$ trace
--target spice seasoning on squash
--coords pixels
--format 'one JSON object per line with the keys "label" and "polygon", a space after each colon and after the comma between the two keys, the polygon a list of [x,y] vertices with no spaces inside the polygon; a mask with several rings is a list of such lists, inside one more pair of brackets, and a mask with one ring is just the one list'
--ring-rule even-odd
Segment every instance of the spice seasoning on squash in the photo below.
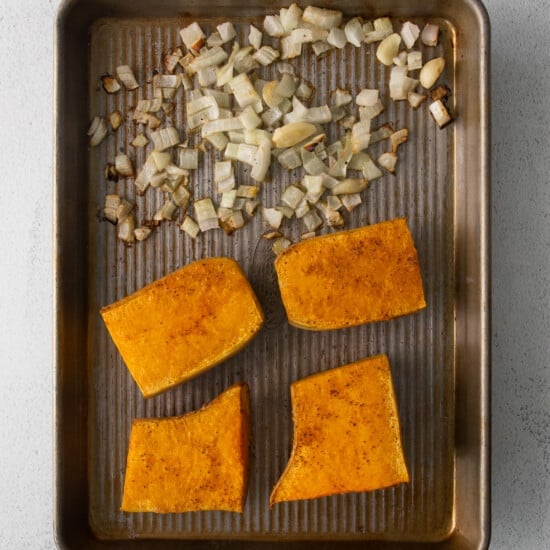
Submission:
{"label": "spice seasoning on squash", "polygon": [[284,250],[275,261],[275,266],[282,299],[290,324],[300,328],[314,330],[329,330],[389,319],[414,312],[426,307],[417,252],[405,219],[396,219],[369,226],[308,239]]}
{"label": "spice seasoning on squash", "polygon": [[101,310],[101,314],[108,330],[124,361],[145,397],[150,397],[187,380],[216,365],[238,352],[256,335],[263,323],[263,314],[255,294],[237,262],[228,258],[212,258],[192,263]]}
{"label": "spice seasoning on squash", "polygon": [[369,491],[388,487],[410,481],[402,449],[398,412],[393,387],[389,362],[384,354],[319,373],[297,381],[291,385],[291,395],[294,426],[294,438],[291,456],[284,472],[274,488],[270,500],[270,505],[286,501],[309,499],[343,493]]}
{"label": "spice seasoning on squash", "polygon": [[248,387],[245,383],[232,386],[202,408],[179,417],[167,418],[137,419],[133,421],[128,454],[121,511],[133,512],[175,513],[204,510],[220,510],[234,512],[243,512],[247,493],[249,456],[249,422],[250,416]]}

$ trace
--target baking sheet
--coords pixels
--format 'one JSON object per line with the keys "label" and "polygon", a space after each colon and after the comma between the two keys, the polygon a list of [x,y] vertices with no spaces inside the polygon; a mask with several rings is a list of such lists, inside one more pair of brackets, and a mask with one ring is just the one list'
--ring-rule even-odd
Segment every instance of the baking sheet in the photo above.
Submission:
{"label": "baking sheet", "polygon": [[[434,20],[444,29],[438,52],[453,61],[446,68],[446,82],[452,89],[457,122],[440,132],[423,106],[415,112],[403,102],[389,102],[379,121],[410,129],[410,139],[401,152],[397,174],[373,181],[364,195],[364,203],[347,217],[348,228],[405,215],[417,244],[428,308],[417,314],[389,322],[324,333],[302,331],[287,325],[278,294],[269,244],[258,238],[264,228],[259,217],[232,236],[210,231],[192,242],[175,224],[165,224],[147,241],[128,248],[116,239],[115,229],[98,216],[106,192],[117,192],[137,203],[137,219],[150,219],[164,198],[152,189],[143,197],[135,197],[133,182],[106,183],[102,170],[121,147],[129,152],[139,167],[147,152],[127,146],[136,134],[133,123],[126,124],[105,144],[89,152],[84,162],[65,155],[75,143],[58,134],[57,197],[58,256],[57,303],[58,326],[57,371],[57,531],[60,542],[71,547],[69,532],[101,545],[139,538],[171,540],[270,541],[364,541],[437,542],[462,547],[482,547],[488,539],[487,447],[488,407],[487,231],[486,114],[483,101],[487,77],[486,50],[475,64],[466,54],[473,35],[481,47],[487,38],[486,20],[475,2],[453,2],[461,11],[419,8],[411,3],[385,5],[383,14]],[[220,255],[235,257],[249,277],[266,311],[266,325],[254,342],[235,357],[194,380],[155,398],[144,400],[110,340],[98,314],[99,308],[196,259]],[[268,506],[269,494],[290,455],[292,429],[288,384],[299,378],[381,352],[387,353],[391,363],[411,484],[385,490]],[[251,388],[252,422],[251,477],[245,514],[210,512],[168,515],[130,514],[119,512],[130,426],[134,417],[173,416],[199,407],[231,384],[245,380]],[[84,51],[86,64],[80,68],[85,93],[77,98],[68,93],[73,85],[58,80],[58,100],[65,94],[78,103],[78,131],[85,133],[86,122],[97,114],[106,115],[117,108],[126,114],[139,98],[153,97],[150,83],[133,94],[106,95],[99,87],[99,77],[122,63],[134,66],[139,83],[150,82],[154,69],[160,70],[162,52],[179,43],[178,30],[196,18],[207,32],[216,21],[209,18],[212,13],[235,23],[242,37],[252,18],[270,9],[188,4],[186,13],[166,1],[153,19],[141,3],[109,2],[95,11],[85,2],[68,2],[65,19],[80,20],[89,39]],[[377,87],[386,96],[387,72],[374,58],[375,45],[357,50],[348,46],[344,51],[331,52],[319,60],[311,53],[294,62],[298,74],[316,85],[315,105],[324,104],[331,89]],[[262,191],[264,203],[274,205],[282,190],[300,174],[277,169]],[[191,177],[196,196],[213,195],[211,160],[203,155],[199,172]],[[348,3],[345,15],[376,15],[363,5]],[[61,41],[69,43],[78,27],[65,25]],[[59,112],[58,127],[70,133],[68,114]],[[240,166],[236,173],[239,183],[247,183],[248,175]],[[171,119],[178,128],[183,125],[181,108]],[[87,143],[78,135],[75,139],[82,157]],[[84,461],[84,465],[72,463],[70,449]],[[479,30],[470,25],[468,39],[464,32],[466,22],[477,22]],[[78,522],[71,528],[63,527],[74,514]],[[275,79],[274,67],[261,72]],[[69,188],[70,174],[80,176]],[[476,137],[473,152],[467,135]],[[76,483],[72,488],[66,483],[73,475]]]}

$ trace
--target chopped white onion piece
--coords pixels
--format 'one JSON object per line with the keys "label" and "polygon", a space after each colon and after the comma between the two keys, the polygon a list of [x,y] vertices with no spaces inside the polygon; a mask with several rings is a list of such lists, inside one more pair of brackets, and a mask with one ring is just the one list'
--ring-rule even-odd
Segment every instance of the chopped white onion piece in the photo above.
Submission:
{"label": "chopped white onion piece", "polygon": [[167,127],[151,133],[151,137],[156,151],[162,151],[173,146],[177,145],[180,141],[179,134],[176,128],[172,127]]}
{"label": "chopped white onion piece", "polygon": [[242,197],[237,197],[235,200],[234,207],[233,205],[233,210],[244,210],[247,201],[249,200],[253,200],[254,199],[249,199]]}
{"label": "chopped white onion piece", "polygon": [[217,183],[217,191],[218,193],[222,193],[233,190],[234,189],[236,184],[234,174],[232,173],[229,177],[225,179],[218,182]]}
{"label": "chopped white onion piece", "polygon": [[394,33],[384,39],[379,45],[376,52],[376,56],[378,60],[382,63],[387,66],[391,66],[393,64],[393,60],[398,53],[401,41],[401,37],[398,33]]}
{"label": "chopped white onion piece", "polygon": [[135,221],[133,216],[127,216],[123,221],[119,222],[117,226],[118,230],[117,235],[119,239],[127,243],[133,243],[135,240],[134,230],[135,228]]}
{"label": "chopped white onion piece", "polygon": [[438,42],[439,32],[439,27],[436,25],[427,23],[421,33],[421,40],[424,45],[429,46],[436,46]]}
{"label": "chopped white onion piece", "polygon": [[[348,212],[350,212],[362,203],[361,195],[358,193],[354,193],[356,194],[341,195],[341,202]],[[331,197],[327,197],[330,199]]]}
{"label": "chopped white onion piece", "polygon": [[421,69],[423,64],[422,57],[422,51],[412,51],[407,54],[407,68],[409,72],[415,70]]}
{"label": "chopped white onion piece", "polygon": [[246,74],[242,73],[232,78],[228,83],[229,86],[234,95],[237,102],[242,109],[246,108],[247,106],[256,104],[260,99],[260,98],[250,80]]}
{"label": "chopped white onion piece", "polygon": [[432,87],[436,82],[442,73],[445,66],[445,59],[442,57],[438,57],[430,60],[424,64],[420,72],[419,79],[420,83],[424,88],[428,89]]}
{"label": "chopped white onion piece", "polygon": [[134,177],[134,171],[132,163],[129,157],[125,154],[119,154],[115,156],[115,167],[117,171],[121,176],[126,177]]}
{"label": "chopped white onion piece", "polygon": [[407,98],[409,102],[410,106],[416,109],[427,99],[426,95],[413,92],[409,92]]}
{"label": "chopped white onion piece", "polygon": [[228,133],[229,141],[236,144],[245,143],[246,143],[246,141],[244,133],[242,130],[230,130]]}
{"label": "chopped white onion piece", "polygon": [[121,198],[116,194],[109,194],[105,196],[105,200],[104,207],[103,211],[106,219],[112,223],[117,223],[118,219],[118,209],[121,203]]}
{"label": "chopped white onion piece", "polygon": [[234,213],[235,211],[233,208],[221,207],[218,210],[218,219],[222,222],[222,226]]}
{"label": "chopped white onion piece", "polygon": [[135,78],[134,74],[131,68],[127,65],[122,65],[117,67],[116,68],[116,72],[119,79],[124,85],[127,90],[134,90],[140,87]]}
{"label": "chopped white onion piece", "polygon": [[287,73],[283,73],[281,80],[275,85],[274,91],[274,95],[275,94],[284,98],[288,98],[292,97],[296,90],[297,86],[297,79],[292,75]]}
{"label": "chopped white onion piece", "polygon": [[326,189],[333,189],[339,182],[339,180],[335,178],[328,174],[321,174],[323,185]]}
{"label": "chopped white onion piece", "polygon": [[180,30],[180,36],[184,44],[188,49],[198,53],[204,44],[205,40],[205,35],[197,22],[193,22],[188,26]]}
{"label": "chopped white onion piece", "polygon": [[180,207],[185,211],[189,205],[190,199],[190,193],[184,185],[180,185],[176,190],[172,192],[172,199],[175,204]]}
{"label": "chopped white onion piece", "polygon": [[238,159],[238,149],[240,144],[236,143],[228,142],[224,152],[224,158],[228,160],[235,161],[239,160]]}
{"label": "chopped white onion piece", "polygon": [[418,38],[420,34],[420,30],[418,26],[408,21],[403,24],[401,31],[401,36],[405,45],[407,49],[411,49],[414,45]]}
{"label": "chopped white onion piece", "polygon": [[331,45],[339,49],[344,48],[347,42],[346,34],[342,29],[334,27],[330,29],[327,39],[327,42]]}
{"label": "chopped white onion piece", "polygon": [[201,87],[207,87],[216,84],[217,80],[217,72],[215,67],[212,66],[201,69],[197,71],[198,82]]}
{"label": "chopped white onion piece", "polygon": [[220,207],[223,208],[232,208],[234,204],[237,194],[237,190],[233,189],[223,193],[222,196],[220,203]]}
{"label": "chopped white onion piece", "polygon": [[365,178],[346,178],[333,187],[331,191],[333,195],[341,195],[359,193],[366,189],[368,182]]}
{"label": "chopped white onion piece", "polygon": [[358,152],[353,155],[348,165],[348,169],[362,171],[365,164],[371,160],[371,158],[369,154],[365,152]]}
{"label": "chopped white onion piece", "polygon": [[384,110],[384,105],[380,98],[375,104],[370,107],[359,107],[359,119],[361,122],[375,118]]}
{"label": "chopped white onion piece", "polygon": [[393,25],[391,19],[392,18],[385,16],[387,17],[384,17],[378,18],[373,21],[374,29],[375,30],[383,30],[387,32],[393,33]]}
{"label": "chopped white onion piece", "polygon": [[139,147],[137,148],[145,147],[149,142],[149,141],[143,133],[138,133],[134,139],[130,144],[134,147]]}
{"label": "chopped white onion piece", "polygon": [[214,97],[210,96],[202,96],[194,100],[187,102],[186,106],[187,116],[187,120],[189,129],[194,129],[208,121],[217,119],[219,116],[219,107]]}
{"label": "chopped white onion piece", "polygon": [[221,65],[228,57],[226,51],[220,46],[216,46],[210,49],[206,48],[203,48],[198,56],[188,65],[187,70],[191,73],[195,73],[200,70],[210,67],[215,67]]}
{"label": "chopped white onion piece", "polygon": [[220,109],[230,109],[232,106],[231,95],[218,89],[206,88],[203,90],[204,96],[209,96],[214,98]]}
{"label": "chopped white onion piece", "polygon": [[317,230],[324,223],[315,210],[311,209],[303,216],[302,220],[306,228],[306,232],[313,232]]}
{"label": "chopped white onion piece", "polygon": [[331,104],[335,107],[342,107],[349,104],[353,99],[351,95],[348,90],[345,90],[338,88],[333,92],[331,94]]}
{"label": "chopped white onion piece", "polygon": [[188,170],[194,170],[198,168],[198,161],[199,153],[198,149],[193,149],[185,147],[179,147],[178,150],[178,163],[179,167]]}
{"label": "chopped white onion piece", "polygon": [[332,113],[327,104],[321,106],[309,108],[303,118],[304,121],[309,122],[315,124],[322,124],[330,122],[332,119]]}
{"label": "chopped white onion piece", "polygon": [[[325,41],[320,40],[322,41],[317,41],[313,43],[312,48],[316,56],[318,57],[330,50],[334,47]],[[301,52],[297,54],[300,55]]]}
{"label": "chopped white onion piece", "polygon": [[143,241],[147,239],[151,234],[152,233],[152,229],[148,227],[139,227],[134,230],[134,235],[136,240],[139,241]]}
{"label": "chopped white onion piece", "polygon": [[280,40],[281,54],[281,59],[290,59],[301,56],[302,46],[302,42],[295,42],[290,35],[284,37]]}
{"label": "chopped white onion piece", "polygon": [[325,190],[323,183],[324,179],[322,175],[304,175],[302,182],[303,187],[307,190],[306,197],[307,201],[314,203],[318,202]]}
{"label": "chopped white onion piece", "polygon": [[250,28],[248,38],[250,45],[254,47],[256,50],[260,49],[262,40],[262,32],[253,25],[250,25]]}
{"label": "chopped white onion piece", "polygon": [[281,197],[281,201],[288,206],[294,210],[296,209],[298,205],[304,198],[306,194],[298,187],[294,185],[291,185],[286,188]]}
{"label": "chopped white onion piece", "polygon": [[107,74],[101,77],[102,84],[105,91],[109,94],[114,94],[118,92],[121,88],[121,86],[117,79],[111,75]]}
{"label": "chopped white onion piece", "polygon": [[265,126],[270,127],[274,126],[282,119],[283,115],[282,111],[277,107],[270,109],[261,114],[261,119],[265,125]]}
{"label": "chopped white onion piece", "polygon": [[246,198],[250,199],[256,197],[259,191],[259,187],[251,185],[239,185],[236,191],[236,196],[240,198]]}
{"label": "chopped white onion piece", "polygon": [[315,42],[321,40],[326,40],[329,34],[325,29],[315,28],[296,28],[291,32],[290,37],[292,41],[298,44],[310,43]]}
{"label": "chopped white onion piece", "polygon": [[109,117],[109,121],[114,132],[115,131],[121,126],[121,125],[123,121],[122,115],[121,115],[120,111],[116,110],[110,114]]}
{"label": "chopped white onion piece", "polygon": [[237,210],[232,213],[225,221],[224,229],[230,234],[235,230],[242,228],[245,224],[243,216],[241,211]]}
{"label": "chopped white onion piece", "polygon": [[367,27],[366,24],[363,28],[365,35],[365,43],[369,44],[374,42],[378,42],[384,39],[389,36],[393,33],[393,26],[390,17],[382,17],[374,20],[373,24],[373,28]]}
{"label": "chopped white onion piece", "polygon": [[440,128],[442,128],[451,122],[452,118],[449,112],[441,100],[437,100],[432,102],[429,108],[430,112]]}
{"label": "chopped white onion piece", "polygon": [[195,201],[193,206],[195,212],[195,216],[201,230],[202,231],[207,231],[219,227],[218,217],[212,201],[209,197],[208,197]]}
{"label": "chopped white onion piece", "polygon": [[189,216],[186,216],[181,224],[180,228],[192,238],[195,239],[200,231],[199,225]]}
{"label": "chopped white onion piece", "polygon": [[353,153],[357,153],[367,148],[370,142],[370,120],[366,121],[362,121],[355,124],[352,128],[351,136],[352,142]]}
{"label": "chopped white onion piece", "polygon": [[143,194],[149,185],[152,176],[158,172],[157,166],[154,157],[151,155],[149,155],[138,173],[134,183],[139,193]]}
{"label": "chopped white onion piece", "polygon": [[233,175],[233,166],[231,161],[216,161],[214,164],[214,182],[218,183],[225,180]]}
{"label": "chopped white onion piece", "polygon": [[170,153],[153,150],[149,156],[155,164],[157,171],[162,171],[166,169],[171,163],[171,157]]}
{"label": "chopped white onion piece", "polygon": [[282,8],[280,11],[280,19],[286,35],[288,34],[297,27],[302,16],[303,12],[301,8],[294,3],[287,8]]}
{"label": "chopped white onion piece", "polygon": [[407,141],[409,132],[405,127],[404,129],[399,130],[394,133],[390,135],[390,140],[392,147],[392,152],[396,153],[399,145]]}
{"label": "chopped white onion piece", "polygon": [[222,152],[226,147],[228,143],[228,139],[225,134],[221,133],[216,134],[212,134],[206,137],[206,141],[210,143],[214,148]]}
{"label": "chopped white onion piece", "polygon": [[266,130],[255,128],[257,129],[244,130],[244,143],[255,145],[261,145],[265,141],[271,143],[271,133]]}
{"label": "chopped white onion piece", "polygon": [[418,81],[407,76],[407,67],[394,66],[391,70],[389,86],[390,88],[390,98],[395,101],[407,99],[408,93],[412,91],[416,88]]}
{"label": "chopped white onion piece", "polygon": [[118,206],[116,215],[118,220],[116,221],[121,222],[131,215],[130,214],[134,207],[134,205],[125,199],[121,199],[120,203]]}
{"label": "chopped white onion piece", "polygon": [[257,151],[255,156],[250,175],[252,179],[259,182],[263,182],[267,175],[269,169],[271,158],[271,138],[265,138],[260,140]]}
{"label": "chopped white onion piece", "polygon": [[295,215],[295,211],[287,205],[281,204],[276,207],[276,211],[277,209],[285,218],[290,219]]}
{"label": "chopped white onion piece", "polygon": [[216,120],[212,120],[205,123],[202,127],[201,133],[202,137],[205,137],[212,134],[223,132],[228,132],[232,130],[242,130],[243,126],[241,120],[235,117],[229,118],[220,118]]}
{"label": "chopped white onion piece", "polygon": [[319,202],[316,206],[326,219],[327,223],[330,227],[340,227],[344,225],[344,219],[340,212],[336,210],[330,208],[327,203]]}
{"label": "chopped white onion piece", "polygon": [[193,84],[191,79],[188,74],[182,73],[181,76],[181,80],[182,86],[187,92],[187,90],[191,90]]}
{"label": "chopped white onion piece", "polygon": [[[328,195],[326,201],[327,207],[331,210],[339,210],[343,205],[342,201],[339,196],[333,195]],[[348,195],[340,195],[344,197]]]}
{"label": "chopped white onion piece", "polygon": [[260,66],[258,61],[254,58],[252,53],[253,47],[246,47],[239,50],[235,56],[235,71],[238,73],[247,73],[252,71]]}
{"label": "chopped white onion piece", "polygon": [[92,121],[88,130],[88,136],[90,136],[90,146],[94,147],[95,146],[99,145],[108,134],[108,130],[106,122],[103,117],[96,116]]}
{"label": "chopped white onion piece", "polygon": [[340,26],[343,14],[339,11],[332,10],[311,6],[307,6],[304,10],[302,17],[305,22],[320,28],[329,30],[329,29]]}
{"label": "chopped white onion piece", "polygon": [[270,240],[278,238],[282,236],[280,232],[275,230],[271,231],[268,230],[261,235],[261,238],[268,240]]}
{"label": "chopped white onion piece", "polygon": [[274,62],[280,55],[279,51],[271,47],[266,45],[257,50],[252,56],[255,60],[263,66],[267,66]]}
{"label": "chopped white onion piece", "polygon": [[254,216],[256,212],[258,205],[259,207],[260,201],[257,199],[250,199],[245,202],[245,210],[248,216]]}
{"label": "chopped white onion piece", "polygon": [[276,15],[269,15],[264,18],[263,26],[264,30],[269,36],[276,37],[281,37],[285,35],[285,30],[282,24],[280,17]]}
{"label": "chopped white onion piece", "polygon": [[347,41],[356,47],[360,47],[364,39],[364,35],[362,21],[360,18],[356,17],[349,20],[345,25],[344,30]]}
{"label": "chopped white onion piece", "polygon": [[227,43],[228,42],[237,36],[236,30],[235,29],[233,23],[229,22],[224,22],[216,27],[219,34],[221,38],[223,43]]}
{"label": "chopped white onion piece", "polygon": [[278,229],[282,222],[283,214],[278,210],[274,208],[262,208],[262,216],[264,220],[270,227],[274,229]]}
{"label": "chopped white onion piece", "polygon": [[379,90],[375,89],[362,89],[356,97],[354,102],[359,106],[368,107],[376,105],[379,99]]}
{"label": "chopped white onion piece", "polygon": [[306,100],[306,101],[312,97],[314,89],[310,84],[302,80],[296,88],[295,92],[295,96],[300,99]]}
{"label": "chopped white onion piece", "polygon": [[153,79],[153,88],[154,92],[157,89],[173,88],[177,89],[181,84],[181,78],[179,74],[176,75],[172,74],[156,74]]}
{"label": "chopped white onion piece", "polygon": [[304,240],[315,237],[316,235],[317,234],[313,231],[311,232],[303,233],[301,236],[301,240]]}
{"label": "chopped white onion piece", "polygon": [[391,31],[380,29],[382,30],[375,30],[369,31],[365,33],[365,43],[368,44],[380,42],[392,34]]}
{"label": "chopped white onion piece", "polygon": [[302,148],[301,153],[302,159],[302,163],[305,171],[310,175],[319,175],[327,171],[327,167],[319,157],[315,153]]}
{"label": "chopped white onion piece", "polygon": [[215,31],[208,37],[206,43],[209,48],[216,46],[222,46],[224,43],[219,33],[220,32]]}
{"label": "chopped white onion piece", "polygon": [[296,207],[295,210],[295,214],[298,219],[299,219],[303,218],[306,213],[310,210],[310,207],[308,202],[304,197],[299,203]]}
{"label": "chopped white onion piece", "polygon": [[291,246],[292,242],[288,239],[283,237],[280,237],[273,242],[272,249],[273,253],[278,256],[281,253],[290,246]]}
{"label": "chopped white onion piece", "polygon": [[280,153],[277,158],[278,162],[286,169],[291,170],[295,169],[302,165],[301,155],[293,148],[289,148]]}
{"label": "chopped white onion piece", "polygon": [[387,170],[391,173],[395,173],[395,168],[398,158],[396,154],[392,152],[386,152],[378,157],[377,161],[379,165]]}
{"label": "chopped white onion piece", "polygon": [[259,147],[244,143],[239,143],[237,150],[237,160],[246,164],[253,165],[255,160],[256,155]]}
{"label": "chopped white onion piece", "polygon": [[397,56],[393,59],[393,63],[398,66],[407,66],[407,53],[404,49],[403,51],[399,52]]}
{"label": "chopped white onion piece", "polygon": [[172,220],[177,207],[170,199],[167,199],[161,207],[157,211],[153,216],[153,220],[158,221],[168,220]]}

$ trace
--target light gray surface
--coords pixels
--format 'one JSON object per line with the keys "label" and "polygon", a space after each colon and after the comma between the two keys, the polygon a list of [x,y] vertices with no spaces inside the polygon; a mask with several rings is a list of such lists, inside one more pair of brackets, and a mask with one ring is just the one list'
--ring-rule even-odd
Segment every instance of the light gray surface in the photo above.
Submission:
{"label": "light gray surface", "polygon": [[[516,2],[512,0],[486,0],[493,32],[493,339],[493,502],[492,549],[541,549],[550,547],[550,370],[548,363],[550,336],[550,108],[547,101],[550,90],[549,42],[550,12],[547,0]],[[4,220],[0,245],[2,295],[0,301],[0,376],[0,549],[52,548],[52,392],[52,322],[51,290],[52,286],[51,191],[52,65],[53,21],[58,0],[3,0],[0,10],[0,49],[3,59],[0,95],[3,125],[0,134],[0,157],[4,170],[0,198]]]}

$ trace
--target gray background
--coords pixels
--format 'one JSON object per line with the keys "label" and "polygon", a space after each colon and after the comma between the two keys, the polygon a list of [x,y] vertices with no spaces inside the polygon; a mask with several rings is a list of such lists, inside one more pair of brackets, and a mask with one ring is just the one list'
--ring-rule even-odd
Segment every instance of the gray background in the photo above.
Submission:
{"label": "gray background", "polygon": [[[548,0],[485,0],[492,24],[492,64],[493,186],[492,209],[493,302],[492,429],[492,549],[541,549],[550,547],[550,369],[547,362],[550,339],[550,43],[550,6]],[[0,549],[52,548],[52,302],[52,92],[53,22],[59,0],[3,0],[0,7],[0,50],[3,60],[0,81],[0,161],[3,169],[0,198],[2,221],[0,232],[1,283],[0,316],[0,528]]]}

